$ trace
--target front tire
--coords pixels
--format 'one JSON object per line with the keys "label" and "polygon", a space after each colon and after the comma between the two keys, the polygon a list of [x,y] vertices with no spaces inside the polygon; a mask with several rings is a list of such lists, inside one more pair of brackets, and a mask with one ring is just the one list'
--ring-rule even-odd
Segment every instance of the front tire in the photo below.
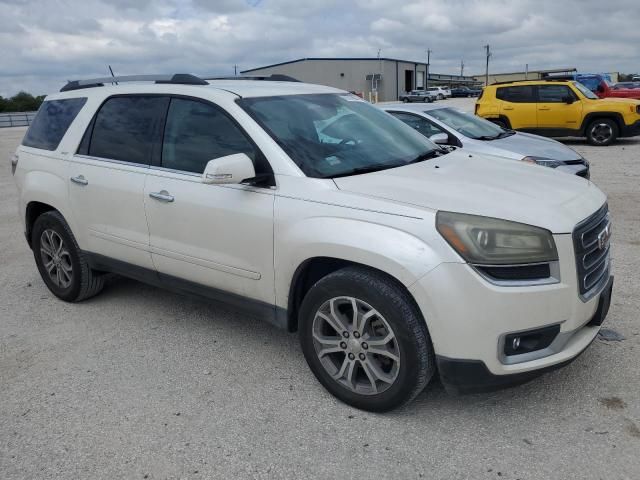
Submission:
{"label": "front tire", "polygon": [[438,99],[439,100],[444,100],[444,95],[440,94],[439,93],[437,97]]}
{"label": "front tire", "polygon": [[348,267],[330,274],[318,281],[309,291],[301,304],[299,334],[303,352],[309,366],[316,377],[327,390],[342,401],[357,408],[370,411],[387,411],[409,402],[421,392],[435,373],[434,353],[425,323],[417,307],[402,285],[381,272],[362,267]]}
{"label": "front tire", "polygon": [[104,285],[104,276],[93,271],[89,266],[85,255],[79,247],[64,217],[58,211],[49,211],[39,216],[35,222],[32,230],[31,243],[36,264],[42,278],[49,290],[57,297],[68,302],[77,302],[95,295],[101,291]]}
{"label": "front tire", "polygon": [[618,127],[615,121],[605,118],[601,119],[597,119],[590,123],[586,131],[587,140],[591,145],[598,146],[607,146],[613,143],[618,136]]}
{"label": "front tire", "polygon": [[403,103],[408,103],[409,101],[409,99],[405,97],[405,98],[402,99]]}

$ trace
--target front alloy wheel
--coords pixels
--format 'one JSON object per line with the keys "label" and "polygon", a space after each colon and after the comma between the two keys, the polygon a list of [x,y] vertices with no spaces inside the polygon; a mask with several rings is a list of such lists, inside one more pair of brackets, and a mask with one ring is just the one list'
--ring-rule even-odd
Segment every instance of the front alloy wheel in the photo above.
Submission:
{"label": "front alloy wheel", "polygon": [[364,395],[370,395],[383,392],[393,384],[398,374],[400,363],[400,353],[394,332],[386,320],[378,311],[362,300],[352,297],[334,297],[323,303],[316,313],[313,323],[313,341],[316,354],[325,371],[335,380],[353,392]]}
{"label": "front alloy wheel", "polygon": [[387,411],[409,402],[424,389],[435,371],[435,358],[425,321],[406,288],[396,280],[382,272],[362,266],[351,266],[333,272],[316,282],[305,295],[299,313],[299,332],[301,345],[306,361],[316,377],[329,392],[347,404],[369,411]]}
{"label": "front alloy wheel", "polygon": [[615,122],[609,119],[599,119],[590,124],[587,130],[587,136],[588,140],[592,145],[601,146],[606,146],[611,144],[617,138],[618,132],[618,128]]}

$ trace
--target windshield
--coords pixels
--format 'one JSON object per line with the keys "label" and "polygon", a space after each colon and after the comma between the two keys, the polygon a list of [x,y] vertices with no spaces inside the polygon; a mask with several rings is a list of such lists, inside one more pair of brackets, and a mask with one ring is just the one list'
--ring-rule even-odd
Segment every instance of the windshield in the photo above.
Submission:
{"label": "windshield", "polygon": [[261,125],[286,152],[307,176],[323,178],[351,175],[401,166],[440,154],[440,148],[400,121],[352,94],[309,94],[238,99],[238,104]]}
{"label": "windshield", "polygon": [[457,110],[450,108],[439,108],[424,112],[428,115],[440,121],[461,134],[474,139],[494,139],[511,134],[511,132],[504,129],[485,119]]}
{"label": "windshield", "polygon": [[593,99],[598,99],[598,97],[590,90],[581,83],[579,82],[573,82],[574,87],[578,89],[586,98]]}

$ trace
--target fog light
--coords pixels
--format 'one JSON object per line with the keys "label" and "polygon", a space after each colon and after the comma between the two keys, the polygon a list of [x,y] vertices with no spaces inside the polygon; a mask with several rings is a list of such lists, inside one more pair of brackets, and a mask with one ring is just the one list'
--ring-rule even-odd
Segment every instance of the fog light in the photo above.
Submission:
{"label": "fog light", "polygon": [[523,332],[505,335],[504,344],[504,353],[506,356],[515,355],[519,355],[543,349],[549,346],[556,337],[560,330],[560,325],[551,325],[553,326],[544,327]]}

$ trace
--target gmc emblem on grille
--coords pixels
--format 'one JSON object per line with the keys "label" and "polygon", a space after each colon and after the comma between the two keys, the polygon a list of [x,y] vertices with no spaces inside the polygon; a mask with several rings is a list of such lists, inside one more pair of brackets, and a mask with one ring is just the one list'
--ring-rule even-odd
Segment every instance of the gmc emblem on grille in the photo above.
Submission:
{"label": "gmc emblem on grille", "polygon": [[608,246],[611,234],[611,223],[608,223],[603,230],[599,233],[597,237],[598,243],[598,249],[603,250]]}

